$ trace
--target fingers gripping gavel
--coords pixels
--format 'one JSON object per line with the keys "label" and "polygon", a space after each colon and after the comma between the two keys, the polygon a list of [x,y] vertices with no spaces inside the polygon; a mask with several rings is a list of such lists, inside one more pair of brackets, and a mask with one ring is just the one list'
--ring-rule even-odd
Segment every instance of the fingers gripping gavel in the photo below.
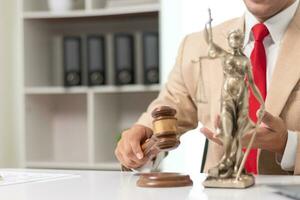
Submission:
{"label": "fingers gripping gavel", "polygon": [[[160,152],[166,152],[174,149],[178,147],[180,143],[178,136],[177,121],[175,117],[176,113],[176,110],[168,106],[162,106],[153,110],[152,115],[153,119],[153,135],[142,144],[141,146],[145,157],[152,158]],[[127,170],[123,165],[123,170]]]}

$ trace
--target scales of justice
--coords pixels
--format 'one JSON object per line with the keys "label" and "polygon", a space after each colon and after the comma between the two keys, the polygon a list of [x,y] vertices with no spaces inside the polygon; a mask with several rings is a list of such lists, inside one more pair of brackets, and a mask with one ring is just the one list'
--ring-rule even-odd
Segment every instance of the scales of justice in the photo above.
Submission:
{"label": "scales of justice", "polygon": [[[256,128],[260,125],[264,110],[264,101],[260,93],[253,80],[252,69],[249,59],[242,52],[244,37],[243,31],[237,30],[232,30],[228,35],[228,43],[231,51],[226,51],[214,43],[211,25],[212,21],[210,9],[209,10],[209,21],[205,24],[204,36],[208,45],[208,54],[207,59],[220,59],[222,63],[224,79],[221,95],[220,125],[217,129],[217,135],[223,143],[223,155],[217,165],[208,170],[208,175],[206,179],[203,183],[203,187],[222,188],[246,188],[255,184],[254,176],[245,172],[244,167],[247,157],[253,144],[256,133]],[[155,109],[152,113],[153,120],[153,136],[141,145],[145,155],[151,158],[158,152],[166,152],[177,148],[180,143],[177,128],[176,110],[167,106],[163,106]],[[188,175],[176,173],[155,172],[151,173],[141,173],[137,185],[141,187],[173,187],[188,186],[192,185],[192,181]],[[248,86],[250,87],[254,95],[261,104],[261,107],[258,112],[258,119],[256,124],[248,117]],[[245,153],[242,150],[241,137],[246,133],[252,131],[253,133]],[[199,60],[204,59],[200,56]]]}
{"label": "scales of justice", "polygon": [[[225,188],[247,188],[255,184],[254,176],[245,172],[244,167],[247,158],[254,141],[256,134],[256,128],[258,128],[261,123],[265,108],[264,101],[260,92],[254,82],[253,78],[251,62],[245,55],[243,52],[244,34],[241,30],[231,30],[228,34],[227,38],[230,51],[226,51],[214,43],[211,22],[212,24],[211,12],[209,8],[209,22],[205,25],[204,36],[208,46],[208,59],[220,59],[223,67],[223,85],[221,95],[221,101],[220,122],[216,132],[223,144],[223,156],[217,165],[209,170],[207,179],[203,183],[204,187]],[[256,124],[249,118],[248,99],[248,86],[252,91],[256,99],[260,102],[261,106],[257,113],[257,120]],[[242,150],[242,136],[247,132],[252,132],[252,136],[244,154]]]}

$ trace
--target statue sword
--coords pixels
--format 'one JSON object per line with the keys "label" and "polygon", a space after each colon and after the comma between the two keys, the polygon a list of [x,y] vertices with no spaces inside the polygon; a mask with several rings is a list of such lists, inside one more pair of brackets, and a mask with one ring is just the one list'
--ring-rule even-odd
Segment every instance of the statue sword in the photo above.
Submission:
{"label": "statue sword", "polygon": [[[254,141],[255,138],[257,133],[257,129],[260,125],[262,121],[263,115],[260,114],[257,122],[255,126],[255,131],[252,136],[246,150],[244,155],[240,166],[236,177],[235,181],[239,181],[237,180],[239,179],[243,169],[246,162],[246,160],[248,156],[253,145]],[[264,113],[264,110],[263,111]]]}

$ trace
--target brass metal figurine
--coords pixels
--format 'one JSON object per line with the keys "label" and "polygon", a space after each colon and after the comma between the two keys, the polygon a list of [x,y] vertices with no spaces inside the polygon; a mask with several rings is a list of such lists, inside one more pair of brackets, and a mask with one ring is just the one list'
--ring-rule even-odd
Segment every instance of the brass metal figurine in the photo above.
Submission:
{"label": "brass metal figurine", "polygon": [[[223,70],[223,85],[221,95],[221,100],[220,125],[217,131],[217,135],[223,142],[224,155],[216,166],[208,170],[208,178],[202,183],[206,187],[237,188],[244,188],[252,186],[254,183],[254,176],[245,173],[244,166],[246,158],[253,143],[255,135],[255,129],[261,121],[264,110],[264,101],[260,92],[254,83],[250,60],[243,54],[243,47],[244,35],[242,31],[238,30],[233,30],[229,33],[227,38],[230,51],[226,51],[216,44],[214,42],[211,24],[212,20],[209,9],[209,20],[205,26],[204,36],[208,45],[208,59],[221,59]],[[258,121],[256,126],[248,116],[248,84],[261,105],[259,112]],[[251,132],[249,131],[254,131],[252,138],[244,155],[241,140],[244,133]]]}

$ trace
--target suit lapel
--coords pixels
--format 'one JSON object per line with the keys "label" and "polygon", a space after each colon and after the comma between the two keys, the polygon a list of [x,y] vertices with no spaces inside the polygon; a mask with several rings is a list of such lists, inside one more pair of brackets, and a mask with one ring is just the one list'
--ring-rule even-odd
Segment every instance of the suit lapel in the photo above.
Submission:
{"label": "suit lapel", "polygon": [[292,21],[289,26],[284,36],[278,56],[277,61],[271,80],[270,86],[267,94],[266,101],[266,109],[275,116],[279,116],[286,103],[291,92],[299,80],[300,74],[300,30],[297,22],[300,22],[300,14],[297,10],[297,13]]}
{"label": "suit lapel", "polygon": [[[267,93],[266,102],[266,110],[276,116],[280,115],[288,99],[291,92],[299,80],[300,74],[300,30],[299,28],[300,18],[299,8],[294,18],[290,24],[284,36],[278,56],[274,71],[272,76],[270,85],[269,89]],[[259,156],[259,162],[260,164],[258,168],[260,174],[279,174],[280,170],[282,173],[282,171],[275,162],[275,154],[268,152],[264,150],[261,150]],[[267,158],[271,158],[272,162],[270,164],[270,159]]]}

